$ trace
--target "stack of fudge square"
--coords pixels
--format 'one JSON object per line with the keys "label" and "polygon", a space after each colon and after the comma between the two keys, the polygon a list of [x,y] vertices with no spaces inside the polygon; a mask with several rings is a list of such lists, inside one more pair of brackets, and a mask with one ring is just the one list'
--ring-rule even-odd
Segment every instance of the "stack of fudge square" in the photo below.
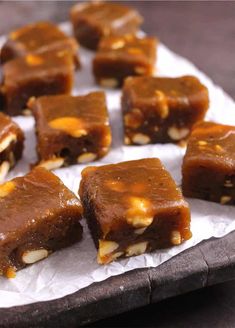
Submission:
{"label": "stack of fudge square", "polygon": [[[208,89],[194,76],[168,77],[156,77],[158,39],[140,34],[139,29],[144,18],[133,8],[111,2],[95,2],[75,5],[71,10],[71,21],[75,37],[69,37],[54,24],[47,22],[38,22],[18,29],[9,34],[0,54],[3,76],[0,88],[0,201],[0,274],[9,278],[14,277],[17,270],[46,258],[54,251],[69,246],[82,239],[82,216],[86,220],[98,251],[97,259],[99,264],[107,264],[119,258],[138,255],[154,250],[178,245],[191,238],[190,223],[190,208],[183,196],[198,198],[223,204],[235,204],[235,157],[234,153],[235,127],[203,121],[209,106]],[[82,171],[82,177],[78,193],[81,201],[50,170],[74,164],[83,164],[97,160],[107,154],[111,148],[112,136],[105,94],[106,88],[122,88],[121,107],[124,128],[123,143],[127,146],[142,147],[147,144],[170,143],[187,146],[182,168],[182,192],[158,158],[149,158],[101,166],[89,166]],[[23,131],[10,117],[20,115],[34,115],[38,162],[33,164],[33,169],[25,176],[6,181],[7,174],[22,157],[25,137]],[[84,95],[72,95],[75,72],[82,67],[78,52],[79,45],[94,51],[92,67],[95,82],[105,89]]]}

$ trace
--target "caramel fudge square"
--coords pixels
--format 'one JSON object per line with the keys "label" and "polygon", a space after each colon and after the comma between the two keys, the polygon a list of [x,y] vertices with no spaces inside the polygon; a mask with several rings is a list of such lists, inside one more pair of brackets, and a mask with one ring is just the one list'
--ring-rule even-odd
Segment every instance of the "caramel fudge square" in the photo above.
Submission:
{"label": "caramel fudge square", "polygon": [[186,197],[198,198],[223,204],[234,205],[235,203],[235,127],[209,122],[203,122],[195,126],[189,139],[186,153],[183,162],[182,172],[183,178],[182,186],[183,192]]}
{"label": "caramel fudge square", "polygon": [[0,183],[2,183],[10,169],[14,167],[16,163],[22,156],[24,140],[24,136],[23,132],[18,125],[11,120],[11,118],[0,112]]}
{"label": "caramel fudge square", "polygon": [[1,63],[4,63],[10,60],[27,55],[34,52],[41,53],[46,51],[55,50],[63,50],[66,48],[71,51],[76,61],[79,63],[78,55],[77,53],[78,49],[78,45],[75,39],[69,37],[56,26],[52,23],[48,22],[38,22],[26,25],[10,33],[7,40],[3,46],[0,55]]}
{"label": "caramel fudge square", "polygon": [[178,143],[187,139],[193,126],[198,122],[203,120],[209,105],[209,98],[207,89],[196,77],[190,76],[177,77],[179,78],[157,77],[130,77],[125,80],[122,95],[122,107],[124,130],[124,140],[125,144],[129,144],[142,145],[152,143]]}
{"label": "caramel fudge square", "polygon": [[120,4],[104,1],[105,2],[98,1],[100,2],[93,2],[78,4],[72,7],[71,14],[71,19],[74,30],[74,34],[78,41],[84,46],[93,50],[97,49],[100,40],[105,36],[113,35],[134,34],[138,31],[139,27],[143,20],[139,13],[133,8]]}
{"label": "caramel fudge square", "polygon": [[82,171],[82,179],[80,185],[79,193],[84,209],[84,216],[87,220],[91,232],[96,246],[98,249],[98,263],[105,264],[110,262],[120,257],[127,257],[141,254],[159,248],[163,248],[178,245],[191,237],[190,226],[190,212],[189,207],[171,176],[162,165],[159,159],[153,158],[149,158],[96,167],[88,167]]}
{"label": "caramel fudge square", "polygon": [[81,96],[72,96],[66,95],[41,97],[37,99],[33,99],[29,102],[29,106],[33,111],[36,122],[36,131],[38,143],[37,146],[39,161],[38,165],[43,166],[48,169],[53,169],[72,164],[81,164],[95,160],[104,156],[109,150],[111,143],[111,132],[105,96],[103,92],[94,92]]}
{"label": "caramel fudge square", "polygon": [[4,100],[3,108],[6,113],[12,116],[17,115],[22,115],[25,111],[29,97],[38,97],[44,95],[70,93],[73,86],[75,65],[74,62],[73,57],[69,51],[65,50],[63,51],[51,51],[39,54],[32,54],[7,62],[3,67],[3,79],[0,92],[2,93]]}
{"label": "caramel fudge square", "polygon": [[126,77],[140,75],[149,76],[153,75],[155,66],[157,41],[154,37],[144,37],[140,38],[132,35],[125,35],[123,36],[112,36],[102,39],[93,61],[93,71],[96,81],[102,86],[111,88],[120,87]]}
{"label": "caramel fudge square", "polygon": [[0,256],[0,273],[10,278],[14,276],[16,271],[26,266],[37,262],[47,257],[53,252],[57,250],[71,245],[81,239],[82,235],[82,228],[79,222],[82,214],[82,208],[80,202],[72,192],[66,188],[59,178],[50,172],[43,168],[36,168],[24,177],[16,178],[4,184],[0,185]]}

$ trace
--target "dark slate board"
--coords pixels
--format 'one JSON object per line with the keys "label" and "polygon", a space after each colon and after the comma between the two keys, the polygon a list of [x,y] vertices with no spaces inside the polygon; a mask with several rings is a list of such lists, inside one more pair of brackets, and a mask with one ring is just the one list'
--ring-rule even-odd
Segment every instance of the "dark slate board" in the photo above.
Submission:
{"label": "dark slate board", "polygon": [[164,299],[235,278],[235,231],[220,239],[212,239],[205,241],[194,247],[183,252],[156,268],[142,269],[137,269],[115,277],[112,277],[100,283],[95,283],[90,286],[70,295],[54,301],[35,303],[35,304],[5,309],[0,309],[0,327],[28,327],[58,327],[73,328],[104,318],[159,301]]}

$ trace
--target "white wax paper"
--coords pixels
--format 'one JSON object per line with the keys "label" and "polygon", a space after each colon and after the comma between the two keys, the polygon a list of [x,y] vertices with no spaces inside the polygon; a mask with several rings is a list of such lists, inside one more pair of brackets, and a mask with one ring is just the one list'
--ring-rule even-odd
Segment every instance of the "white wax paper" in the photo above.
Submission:
{"label": "white wax paper", "polygon": [[[84,236],[82,242],[53,254],[47,259],[18,272],[16,278],[10,280],[0,277],[0,307],[8,307],[56,299],[75,292],[91,284],[137,268],[156,267],[182,251],[195,245],[205,239],[212,237],[222,237],[235,229],[235,207],[221,205],[189,198],[192,216],[191,226],[193,237],[182,245],[163,250],[158,250],[152,253],[117,261],[104,266],[98,265],[96,261],[96,250],[84,220],[82,223],[84,227]],[[94,165],[99,165],[147,157],[156,157],[160,158],[179,186],[181,182],[181,163],[185,150],[172,144],[139,146],[122,146],[122,130],[120,104],[120,91],[105,90],[107,97],[107,101],[113,133],[113,142],[112,149],[106,157],[94,163]],[[210,79],[187,60],[177,55],[160,43],[158,51],[158,75],[168,76],[195,75],[209,88],[210,106],[206,119],[235,125],[235,103],[222,89],[214,85]],[[29,163],[36,162],[34,127],[33,117],[16,117],[15,121],[24,129],[26,136],[26,145],[23,158],[9,175],[9,179],[15,176],[25,174],[29,169]],[[100,89],[94,82],[91,70],[92,53],[84,49],[80,49],[82,68],[76,75],[76,86],[73,94],[83,94]],[[77,193],[80,179],[80,173],[84,165],[75,165],[68,168],[59,169],[55,172],[71,190]],[[64,24],[63,28],[69,32],[69,24]],[[0,38],[0,46],[4,42],[4,38]]]}

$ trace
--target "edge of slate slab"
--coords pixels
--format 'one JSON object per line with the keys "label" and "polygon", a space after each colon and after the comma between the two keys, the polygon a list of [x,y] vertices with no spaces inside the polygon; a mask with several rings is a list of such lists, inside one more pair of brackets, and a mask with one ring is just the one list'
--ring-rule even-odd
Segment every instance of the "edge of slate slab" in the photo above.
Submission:
{"label": "edge of slate slab", "polygon": [[156,268],[142,269],[133,270],[124,274],[109,278],[107,280],[93,284],[77,292],[62,298],[53,301],[41,302],[22,306],[7,308],[0,308],[0,328],[11,327],[17,328],[24,327],[68,327],[73,328],[133,309],[177,295],[235,278],[235,231],[222,238],[204,241],[196,246],[183,252]]}

